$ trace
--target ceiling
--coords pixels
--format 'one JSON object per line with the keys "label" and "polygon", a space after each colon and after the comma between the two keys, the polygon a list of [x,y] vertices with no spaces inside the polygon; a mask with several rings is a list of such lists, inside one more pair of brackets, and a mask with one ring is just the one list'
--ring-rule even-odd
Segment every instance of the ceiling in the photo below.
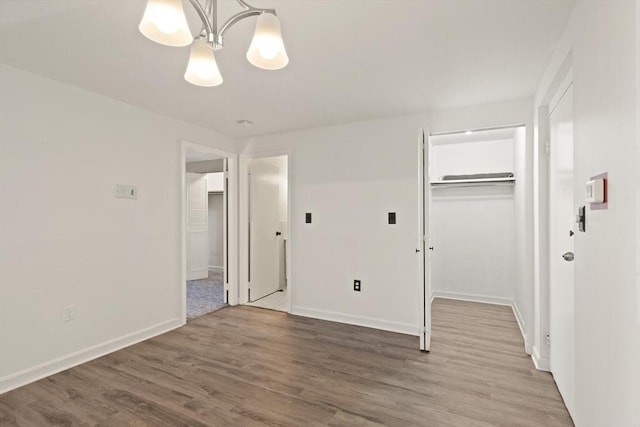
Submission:
{"label": "ceiling", "polygon": [[[172,117],[213,129],[233,137],[244,137],[433,110],[449,109],[532,96],[568,18],[575,0],[257,0],[248,2],[258,7],[275,8],[280,18],[290,63],[281,71],[264,71],[251,66],[245,58],[255,24],[255,18],[244,20],[230,29],[225,38],[225,48],[215,54],[225,83],[213,88],[195,87],[185,82],[183,76],[189,53],[189,48],[172,48],[153,43],[139,33],[137,27],[146,5],[143,0],[0,0],[0,62],[24,69]],[[221,15],[224,19],[240,9],[234,0],[219,0]],[[200,30],[197,14],[184,2],[193,33]],[[237,120],[250,120],[255,125],[242,127]]]}

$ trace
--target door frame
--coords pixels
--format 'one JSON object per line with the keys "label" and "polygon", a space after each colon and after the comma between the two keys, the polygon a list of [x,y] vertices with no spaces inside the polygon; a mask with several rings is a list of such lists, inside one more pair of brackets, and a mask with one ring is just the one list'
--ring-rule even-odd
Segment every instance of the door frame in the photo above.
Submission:
{"label": "door frame", "polygon": [[187,257],[186,253],[187,225],[186,161],[186,154],[188,150],[211,155],[227,159],[227,207],[228,213],[227,218],[226,243],[227,241],[225,274],[228,293],[225,298],[228,305],[238,305],[238,185],[237,181],[238,155],[236,154],[185,140],[181,140],[179,144],[179,195],[180,199],[179,208],[180,212],[179,237],[180,259],[179,287],[181,298],[180,315],[181,323],[186,325],[186,293],[187,289],[186,282],[186,265]]}
{"label": "door frame", "polygon": [[249,258],[248,254],[249,248],[248,242],[249,234],[249,191],[248,164],[249,160],[253,159],[283,156],[287,156],[287,250],[285,259],[286,263],[287,291],[286,312],[291,314],[292,306],[292,291],[294,284],[292,278],[292,254],[294,246],[293,241],[292,224],[292,154],[290,149],[278,150],[240,154],[239,159],[239,228],[239,273],[238,277],[239,283],[238,304],[248,304],[248,295],[249,283],[248,278]]}
{"label": "door frame", "polygon": [[550,124],[549,115],[551,103],[553,98],[573,67],[573,56],[571,47],[567,45],[564,58],[555,65],[555,69],[544,82],[544,88],[534,102],[534,130],[533,201],[534,243],[533,257],[534,307],[533,340],[531,356],[537,370],[550,371],[550,347],[547,342],[547,336],[550,331],[550,269],[549,260],[550,238],[550,164],[547,145],[550,139]]}

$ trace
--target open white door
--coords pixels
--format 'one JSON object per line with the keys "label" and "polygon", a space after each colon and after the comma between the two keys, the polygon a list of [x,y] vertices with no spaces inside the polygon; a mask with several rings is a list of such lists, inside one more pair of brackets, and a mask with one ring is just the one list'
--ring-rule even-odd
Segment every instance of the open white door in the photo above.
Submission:
{"label": "open white door", "polygon": [[186,276],[187,280],[196,280],[208,277],[209,239],[208,226],[208,196],[206,184],[206,174],[186,173],[187,197],[187,274]]}
{"label": "open white door", "polygon": [[224,278],[223,284],[224,288],[224,302],[229,305],[229,295],[230,291],[229,278],[229,260],[228,256],[229,244],[229,174],[228,159],[224,157],[223,162],[223,256]]}
{"label": "open white door", "polygon": [[416,253],[419,257],[420,267],[420,275],[419,279],[420,293],[420,350],[425,351],[430,351],[431,339],[431,307],[430,260],[432,248],[430,244],[429,218],[431,199],[431,190],[429,180],[429,146],[427,136],[424,130],[420,128],[418,138],[418,196],[419,200],[418,231],[418,239]]}
{"label": "open white door", "polygon": [[250,303],[279,290],[279,247],[281,240],[279,205],[279,169],[263,159],[252,159],[249,163],[249,289],[248,298]]}
{"label": "open white door", "polygon": [[550,369],[570,415],[574,416],[575,394],[575,333],[573,240],[573,236],[576,232],[574,197],[573,87],[569,79],[555,98],[559,100],[551,105],[550,122],[551,139],[550,144],[550,356]]}

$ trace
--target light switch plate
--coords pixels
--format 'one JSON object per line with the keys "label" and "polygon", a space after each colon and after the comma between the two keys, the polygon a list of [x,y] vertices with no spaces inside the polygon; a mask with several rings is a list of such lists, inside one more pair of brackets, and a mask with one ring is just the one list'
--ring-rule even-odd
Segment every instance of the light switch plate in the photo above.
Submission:
{"label": "light switch plate", "polygon": [[587,203],[594,203],[599,204],[605,202],[604,185],[604,179],[602,178],[587,181],[586,186],[586,191]]}
{"label": "light switch plate", "polygon": [[117,184],[115,188],[115,198],[133,199],[137,199],[137,190],[136,186],[129,185]]}

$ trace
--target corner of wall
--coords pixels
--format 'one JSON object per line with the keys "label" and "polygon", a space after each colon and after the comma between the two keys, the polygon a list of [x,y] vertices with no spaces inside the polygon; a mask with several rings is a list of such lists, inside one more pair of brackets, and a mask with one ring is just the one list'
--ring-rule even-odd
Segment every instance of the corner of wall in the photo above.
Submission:
{"label": "corner of wall", "polygon": [[549,359],[545,357],[541,357],[540,352],[536,346],[532,347],[531,357],[533,362],[536,369],[541,371],[550,372],[550,366]]}

